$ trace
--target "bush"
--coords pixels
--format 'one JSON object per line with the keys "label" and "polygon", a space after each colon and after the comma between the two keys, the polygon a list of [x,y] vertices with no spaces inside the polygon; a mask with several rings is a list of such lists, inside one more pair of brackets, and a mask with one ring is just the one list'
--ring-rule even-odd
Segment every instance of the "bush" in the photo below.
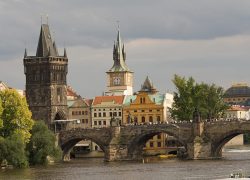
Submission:
{"label": "bush", "polygon": [[30,141],[27,146],[27,148],[29,159],[30,164],[34,165],[39,164],[46,164],[48,163],[47,158],[48,156],[54,158],[52,159],[59,160],[61,157],[61,151],[55,144],[55,136],[48,128],[43,121],[36,121],[31,131],[32,136],[31,137]]}
{"label": "bush", "polygon": [[3,144],[2,144],[5,150],[6,150],[4,154],[6,155],[4,156],[8,163],[9,164],[14,165],[12,166],[20,168],[27,167],[28,167],[28,163],[26,154],[25,149],[25,145],[21,137],[17,135],[13,135],[9,137],[8,137],[5,139]]}

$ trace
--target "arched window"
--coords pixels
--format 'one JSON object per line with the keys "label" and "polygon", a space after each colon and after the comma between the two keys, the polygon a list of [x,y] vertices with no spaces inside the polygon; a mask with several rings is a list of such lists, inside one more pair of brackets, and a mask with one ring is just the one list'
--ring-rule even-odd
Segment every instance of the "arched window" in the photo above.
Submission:
{"label": "arched window", "polygon": [[145,117],[143,115],[141,119],[143,124],[144,122],[145,124]]}
{"label": "arched window", "polygon": [[149,122],[153,123],[153,117],[151,116],[149,116]]}

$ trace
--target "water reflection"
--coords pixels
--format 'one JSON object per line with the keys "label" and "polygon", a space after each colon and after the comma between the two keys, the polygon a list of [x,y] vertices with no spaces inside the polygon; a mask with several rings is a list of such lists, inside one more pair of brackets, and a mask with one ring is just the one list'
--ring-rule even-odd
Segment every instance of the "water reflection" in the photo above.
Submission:
{"label": "water reflection", "polygon": [[137,179],[141,179],[145,180],[150,179],[168,179],[172,180],[179,179],[216,179],[227,178],[234,171],[241,169],[246,174],[250,175],[250,148],[245,146],[240,147],[225,149],[223,153],[224,158],[220,160],[199,160],[193,161],[174,159],[164,159],[157,157],[150,158],[148,157],[144,159],[144,164],[142,161],[132,162],[115,162],[107,163],[103,161],[103,158],[93,158],[75,159],[69,162],[60,163],[52,166],[42,167],[33,167],[29,169],[24,169],[4,170],[0,171],[0,179],[6,180],[27,179],[25,180],[34,179],[42,180],[53,179],[57,180],[66,179],[80,179],[107,180],[126,179],[132,180]]}

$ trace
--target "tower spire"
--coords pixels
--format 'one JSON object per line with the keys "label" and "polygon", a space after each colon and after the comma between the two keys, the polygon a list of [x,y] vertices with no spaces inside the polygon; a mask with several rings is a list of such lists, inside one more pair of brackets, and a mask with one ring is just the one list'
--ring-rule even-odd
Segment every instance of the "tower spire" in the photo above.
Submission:
{"label": "tower spire", "polygon": [[67,57],[66,47],[65,49],[64,47],[64,57]]}
{"label": "tower spire", "polygon": [[27,49],[25,47],[24,58],[27,57]]}
{"label": "tower spire", "polygon": [[118,23],[118,28],[117,37],[116,41],[114,43],[113,52],[113,56],[114,64],[112,68],[111,67],[110,71],[130,71],[125,62],[126,56],[125,48],[123,43],[122,42],[119,26],[119,24]]}
{"label": "tower spire", "polygon": [[50,33],[49,26],[48,24],[42,24],[38,43],[36,55],[38,57],[47,57],[50,50],[50,55],[53,56],[58,56],[58,52],[56,47],[55,42],[52,41],[52,38]]}

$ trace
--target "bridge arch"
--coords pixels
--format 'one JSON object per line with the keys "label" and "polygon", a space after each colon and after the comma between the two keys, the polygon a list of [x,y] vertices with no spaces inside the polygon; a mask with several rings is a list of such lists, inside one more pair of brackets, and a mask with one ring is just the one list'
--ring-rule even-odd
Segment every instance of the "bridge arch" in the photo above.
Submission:
{"label": "bridge arch", "polygon": [[228,142],[235,137],[241,134],[250,133],[250,130],[242,130],[236,129],[238,130],[233,130],[226,133],[220,136],[218,139],[213,142],[212,143],[212,156],[215,157],[222,157],[222,150],[226,143]]}
{"label": "bridge arch", "polygon": [[186,143],[179,138],[179,136],[178,131],[172,130],[172,129],[170,130],[162,128],[163,129],[156,129],[144,131],[135,137],[129,142],[128,149],[128,156],[132,159],[137,159],[142,157],[143,146],[147,143],[146,142],[154,136],[161,133],[168,134],[166,135],[172,136],[182,145],[186,148]]}
{"label": "bridge arch", "polygon": [[85,139],[90,140],[94,142],[101,148],[104,153],[104,156],[107,157],[107,150],[110,139],[110,133],[106,132],[109,130],[107,129],[94,129],[96,130],[90,129],[79,129],[81,128],[77,129],[69,130],[65,131],[61,131],[59,134],[59,143],[61,148],[63,152],[63,160],[68,160],[70,159],[69,154],[72,148],[80,141]]}

